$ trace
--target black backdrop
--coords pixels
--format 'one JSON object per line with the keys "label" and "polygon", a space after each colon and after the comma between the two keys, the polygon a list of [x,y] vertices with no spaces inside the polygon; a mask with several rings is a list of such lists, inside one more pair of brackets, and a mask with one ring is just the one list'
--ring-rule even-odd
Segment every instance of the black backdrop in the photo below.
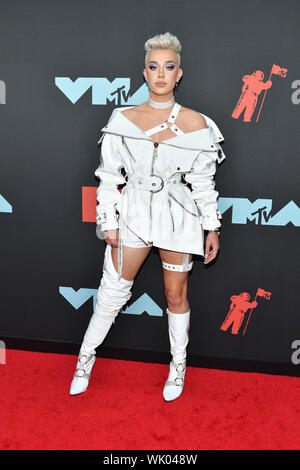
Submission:
{"label": "black backdrop", "polygon": [[[155,34],[169,31],[181,40],[183,77],[175,97],[180,104],[194,109],[214,119],[226,139],[223,148],[227,158],[218,168],[216,177],[220,209],[223,214],[220,252],[216,261],[206,267],[197,256],[189,280],[189,299],[192,311],[189,352],[202,365],[201,358],[216,358],[216,368],[225,361],[255,361],[267,364],[280,364],[283,371],[298,375],[297,361],[292,361],[292,343],[300,337],[298,305],[299,269],[298,265],[299,189],[299,73],[300,7],[297,1],[254,0],[250,2],[235,0],[217,1],[165,0],[159,1],[117,0],[1,1],[0,30],[0,109],[1,117],[0,136],[1,302],[0,337],[11,346],[13,337],[27,340],[27,346],[36,340],[59,344],[80,344],[93,309],[93,298],[100,282],[105,242],[96,238],[94,220],[86,221],[83,209],[88,191],[92,196],[88,213],[93,214],[97,181],[94,173],[99,161],[98,138],[114,107],[143,102],[146,98],[143,92],[144,42]],[[154,249],[136,279],[127,314],[121,312],[103,347],[122,350],[145,351],[166,354],[169,350],[162,272],[158,252]],[[244,110],[237,120],[231,116],[242,93],[243,77],[259,70],[264,73],[264,83],[268,80],[273,63],[283,70],[271,76],[272,86],[265,95],[261,92],[250,123],[244,121]],[[232,334],[231,326],[224,332],[220,328],[230,309],[236,323],[243,318],[230,298],[247,291],[252,302],[259,288],[270,293],[269,298],[257,296],[258,306],[252,310],[243,305],[245,316],[237,334]],[[80,77],[92,86],[72,101],[71,85]],[[130,101],[119,101],[113,91],[124,84]],[[259,209],[262,216],[264,205],[266,218],[251,214]],[[63,83],[69,91],[65,94],[58,84]],[[115,84],[106,89],[104,85],[115,80]],[[263,98],[261,113],[256,121]]]}

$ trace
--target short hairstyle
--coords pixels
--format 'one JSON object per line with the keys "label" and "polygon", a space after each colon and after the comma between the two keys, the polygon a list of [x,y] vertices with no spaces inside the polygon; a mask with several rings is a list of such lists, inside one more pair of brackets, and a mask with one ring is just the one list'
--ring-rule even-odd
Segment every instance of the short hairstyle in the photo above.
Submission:
{"label": "short hairstyle", "polygon": [[180,42],[177,37],[168,32],[162,34],[158,34],[153,37],[149,39],[145,42],[144,48],[146,52],[145,59],[145,67],[148,57],[149,53],[154,50],[161,49],[169,49],[175,52],[177,59],[179,67],[181,62],[181,56],[180,54],[181,50],[181,46]]}

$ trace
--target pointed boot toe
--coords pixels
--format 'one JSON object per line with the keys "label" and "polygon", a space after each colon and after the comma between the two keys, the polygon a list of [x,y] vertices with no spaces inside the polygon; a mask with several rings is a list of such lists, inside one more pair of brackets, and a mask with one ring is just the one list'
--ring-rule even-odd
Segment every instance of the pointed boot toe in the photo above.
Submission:
{"label": "pointed boot toe", "polygon": [[88,387],[89,381],[88,379],[83,377],[79,377],[75,376],[72,381],[71,383],[70,390],[70,395],[76,395],[82,393],[86,391]]}
{"label": "pointed boot toe", "polygon": [[164,387],[163,393],[163,397],[165,401],[171,401],[177,399],[181,394],[183,390],[181,387],[175,385],[171,385],[169,384]]}

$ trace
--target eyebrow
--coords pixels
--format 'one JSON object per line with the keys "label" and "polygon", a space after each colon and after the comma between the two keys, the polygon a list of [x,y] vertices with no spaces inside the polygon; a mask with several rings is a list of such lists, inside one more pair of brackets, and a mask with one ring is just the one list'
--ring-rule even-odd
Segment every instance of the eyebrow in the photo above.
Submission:
{"label": "eyebrow", "polygon": [[[165,63],[175,63],[175,61],[173,60],[167,60],[169,61],[165,61]],[[156,61],[151,60],[149,63],[153,63],[158,64],[158,62]]]}

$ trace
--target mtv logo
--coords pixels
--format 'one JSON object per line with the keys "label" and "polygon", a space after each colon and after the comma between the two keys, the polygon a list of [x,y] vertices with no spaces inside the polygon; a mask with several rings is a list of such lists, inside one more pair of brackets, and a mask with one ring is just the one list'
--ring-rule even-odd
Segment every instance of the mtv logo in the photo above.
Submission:
{"label": "mtv logo", "polygon": [[[78,289],[77,291],[71,287],[61,286],[59,288],[59,293],[77,310],[93,296],[93,308],[95,308],[97,300],[97,289],[83,288]],[[142,315],[145,311],[149,316],[163,316],[163,312],[161,308],[153,301],[149,295],[145,293],[141,296],[134,302],[124,310],[119,313],[138,315]]]}
{"label": "mtv logo", "polygon": [[1,194],[0,196],[0,212],[7,213],[12,213],[12,206]]}
{"label": "mtv logo", "polygon": [[133,94],[129,96],[131,78],[115,78],[111,83],[106,77],[79,77],[74,81],[68,77],[55,77],[55,84],[62,92],[74,105],[87,91],[91,89],[92,97],[92,104],[97,105],[106,105],[112,101],[116,105],[137,105],[147,100],[149,94],[148,89],[146,84],[144,84]]}
{"label": "mtv logo", "polygon": [[271,216],[272,203],[272,199],[258,199],[252,203],[248,198],[223,198],[219,197],[218,204],[219,209],[222,214],[232,207],[232,224],[247,224],[247,221],[255,221],[255,225],[261,225],[284,226],[291,222],[296,227],[300,227],[300,209],[294,201],[291,201],[275,214]]}

